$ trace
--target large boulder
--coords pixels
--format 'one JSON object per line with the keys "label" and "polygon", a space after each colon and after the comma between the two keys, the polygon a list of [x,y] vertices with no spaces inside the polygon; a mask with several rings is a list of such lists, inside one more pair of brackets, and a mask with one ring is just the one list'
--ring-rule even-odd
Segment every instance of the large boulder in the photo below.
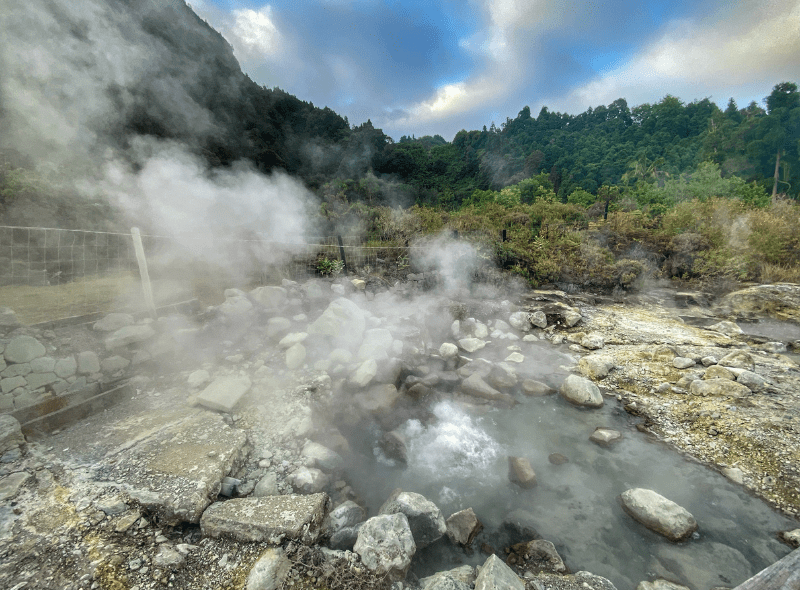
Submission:
{"label": "large boulder", "polygon": [[440,510],[434,503],[417,493],[402,491],[391,496],[379,510],[379,514],[390,514],[403,513],[407,518],[417,548],[423,548],[442,537],[447,529],[445,520]]}
{"label": "large boulder", "polygon": [[110,313],[98,321],[93,324],[93,331],[109,332],[113,332],[127,326],[135,324],[135,320],[133,315],[125,313]]}
{"label": "large boulder", "polygon": [[544,540],[533,540],[511,545],[507,562],[519,571],[537,573],[545,572],[561,574],[567,573],[567,568],[552,542]]}
{"label": "large boulder", "polygon": [[561,387],[560,392],[563,397],[572,404],[580,406],[595,408],[601,407],[604,403],[602,395],[598,387],[593,383],[587,379],[576,375],[569,375],[564,381]]}
{"label": "large boulder", "polygon": [[481,568],[475,582],[474,590],[525,590],[525,585],[512,569],[501,560],[498,556],[493,554],[489,557]]}
{"label": "large boulder", "polygon": [[696,520],[688,511],[652,490],[640,488],[625,490],[620,497],[623,509],[633,518],[651,530],[668,538],[673,541],[680,541],[690,536],[698,527]]}
{"label": "large boulder", "polygon": [[600,379],[604,378],[616,367],[616,363],[611,356],[599,354],[593,354],[583,357],[579,361],[579,366],[581,373],[587,377],[594,379]]}
{"label": "large boulder", "polygon": [[365,312],[355,303],[345,297],[340,297],[331,302],[319,318],[309,325],[308,330],[310,334],[329,336],[337,346],[353,350],[361,344],[366,326]]}
{"label": "large boulder", "polygon": [[333,471],[342,467],[343,463],[343,459],[341,455],[319,443],[312,441],[308,441],[304,446],[301,453],[303,457],[311,462],[313,466],[328,471]]}
{"label": "large boulder", "polygon": [[250,292],[250,296],[257,302],[264,307],[268,309],[276,309],[281,307],[286,303],[287,297],[287,291],[283,287],[271,286],[263,286],[254,289]]}
{"label": "large boulder", "polygon": [[354,552],[358,554],[367,568],[379,574],[386,574],[390,580],[397,581],[402,580],[407,572],[416,549],[414,540],[406,515],[401,513],[379,515],[368,520],[360,527],[357,540],[354,546]]}

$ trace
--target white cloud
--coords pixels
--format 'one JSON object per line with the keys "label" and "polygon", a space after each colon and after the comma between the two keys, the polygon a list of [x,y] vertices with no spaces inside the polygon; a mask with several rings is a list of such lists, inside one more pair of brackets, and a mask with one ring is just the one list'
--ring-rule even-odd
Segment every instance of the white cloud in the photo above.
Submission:
{"label": "white cloud", "polygon": [[427,125],[495,103],[506,98],[525,83],[524,71],[521,66],[524,52],[539,35],[563,24],[566,13],[558,8],[561,4],[551,0],[536,0],[532,2],[521,0],[483,0],[479,3],[485,17],[486,26],[472,37],[458,41],[460,47],[473,53],[479,58],[483,66],[481,70],[458,82],[446,84],[435,89],[431,96],[404,108],[409,116],[391,123],[396,127],[407,125]]}
{"label": "white cloud", "polygon": [[281,47],[281,35],[273,21],[272,10],[271,6],[266,5],[257,10],[247,9],[239,9],[231,11],[234,19],[231,31],[238,42],[233,43],[236,48],[243,49],[246,53],[255,54],[262,56],[275,54]]}
{"label": "white cloud", "polygon": [[667,92],[687,100],[712,96],[719,101],[737,93],[751,96],[756,88],[768,88],[781,81],[800,78],[800,0],[795,0],[792,6],[757,6],[752,2],[726,6],[728,14],[716,20],[712,17],[696,21],[673,21],[666,26],[662,35],[623,65],[609,71],[574,90],[568,95],[549,102],[556,110],[579,112],[590,106],[608,103],[623,96],[632,104],[657,101]]}

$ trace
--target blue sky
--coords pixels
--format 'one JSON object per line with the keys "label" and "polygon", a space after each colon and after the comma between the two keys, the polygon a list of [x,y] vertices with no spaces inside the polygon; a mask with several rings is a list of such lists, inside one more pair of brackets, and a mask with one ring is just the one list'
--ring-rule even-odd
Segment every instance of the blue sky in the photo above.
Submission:
{"label": "blue sky", "polygon": [[630,106],[659,100],[668,93],[687,101],[709,97],[723,108],[733,96],[741,108],[753,100],[761,101],[780,81],[800,82],[800,0],[576,0],[396,0],[392,1],[358,0],[189,0],[190,5],[231,43],[244,70],[259,84],[279,87],[318,106],[328,106],[357,124],[370,120],[396,140],[402,135],[441,135],[449,140],[461,129],[476,129],[514,117],[527,104],[535,116],[544,104],[552,111],[575,113],[625,97]]}

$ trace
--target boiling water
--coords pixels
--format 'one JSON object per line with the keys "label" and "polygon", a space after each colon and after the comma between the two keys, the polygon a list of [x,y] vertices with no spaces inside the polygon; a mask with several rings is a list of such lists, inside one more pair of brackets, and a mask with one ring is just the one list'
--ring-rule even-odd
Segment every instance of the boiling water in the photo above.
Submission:
{"label": "boiling water", "polygon": [[[636,430],[630,417],[610,398],[602,409],[588,410],[571,406],[558,396],[522,399],[513,409],[493,409],[482,415],[473,415],[453,401],[441,401],[432,408],[435,418],[426,424],[410,419],[400,428],[407,438],[408,465],[404,468],[389,465],[378,449],[379,429],[366,429],[355,440],[349,479],[374,515],[394,488],[421,493],[439,506],[445,516],[471,506],[486,528],[473,545],[485,542],[501,552],[508,540],[501,525],[508,512],[519,509],[529,512],[540,536],[554,543],[571,571],[585,570],[608,578],[621,590],[635,588],[639,581],[666,574],[665,567],[698,590],[719,586],[734,586],[790,551],[775,539],[775,532],[798,527],[796,522],[783,517],[717,473],[687,459]],[[697,535],[685,543],[673,544],[635,522],[621,510],[617,496],[633,487],[651,488],[689,510],[700,524]],[[411,570],[420,577],[465,563],[478,564],[487,558],[478,551],[469,554],[443,539],[417,553]],[[508,482],[508,455],[527,457],[537,473],[538,486],[528,491]],[[597,425],[622,431],[624,439],[611,448],[601,448],[588,440]],[[551,464],[547,457],[553,453],[564,454],[570,462],[560,465]],[[551,381],[564,371],[550,369],[548,375],[529,375]],[[553,351],[542,346],[541,355],[552,355]],[[559,366],[552,362],[541,366]]]}

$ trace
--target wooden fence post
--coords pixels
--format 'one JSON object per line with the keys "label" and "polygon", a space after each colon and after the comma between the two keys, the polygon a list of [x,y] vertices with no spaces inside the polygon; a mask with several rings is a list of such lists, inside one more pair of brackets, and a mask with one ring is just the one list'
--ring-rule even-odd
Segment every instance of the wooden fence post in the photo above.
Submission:
{"label": "wooden fence post", "polygon": [[140,274],[144,300],[147,308],[152,318],[157,320],[157,315],[147,264],[139,228],[135,227],[130,229]]}
{"label": "wooden fence post", "polygon": [[345,252],[342,239],[340,235],[337,235],[337,239],[341,258],[343,265],[343,270],[346,277],[349,274],[345,255]]}

